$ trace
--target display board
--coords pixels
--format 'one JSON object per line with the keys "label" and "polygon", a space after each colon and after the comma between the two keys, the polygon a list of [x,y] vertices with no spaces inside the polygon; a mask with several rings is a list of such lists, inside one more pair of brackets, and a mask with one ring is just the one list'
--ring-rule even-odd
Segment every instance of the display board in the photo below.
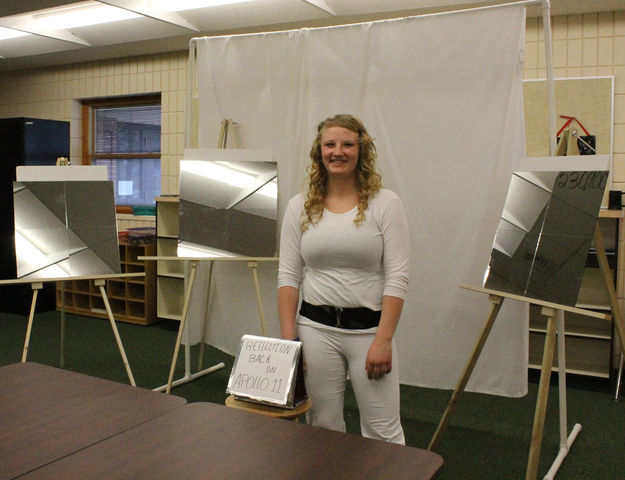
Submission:
{"label": "display board", "polygon": [[[609,156],[601,156],[550,157],[532,160],[536,170],[515,172],[512,176],[506,200],[493,245],[490,261],[485,276],[484,287],[490,289],[575,307],[581,284],[588,252],[596,225],[601,202],[608,178],[607,163]],[[548,170],[559,167],[565,170]]]}
{"label": "display board", "polygon": [[227,387],[227,393],[233,394],[238,398],[262,403],[291,408],[304,398],[296,398],[296,389],[298,378],[298,369],[301,353],[301,342],[249,335],[243,335],[240,345],[232,370]]}
{"label": "display board", "polygon": [[[600,77],[574,78],[557,79],[554,82],[554,89],[556,113],[556,124],[558,130],[567,121],[559,115],[574,117],[579,120],[590,134],[596,136],[596,146],[597,154],[612,154],[613,98],[614,80],[612,76]],[[523,85],[525,128],[527,156],[532,157],[550,156],[549,147],[549,135],[547,89],[545,80],[524,80]],[[577,127],[573,123],[572,128]]]}
{"label": "display board", "polygon": [[99,167],[18,167],[17,172],[18,181],[14,182],[15,243],[18,279],[40,279],[115,273],[120,273],[120,263],[113,186],[106,178],[106,170]]}
{"label": "display board", "polygon": [[270,150],[216,149],[185,149],[185,159],[180,162],[180,182],[179,235],[178,256],[197,256],[203,253],[212,256],[225,256],[242,255],[252,257],[270,257],[276,254],[277,201],[278,196],[277,167]]}

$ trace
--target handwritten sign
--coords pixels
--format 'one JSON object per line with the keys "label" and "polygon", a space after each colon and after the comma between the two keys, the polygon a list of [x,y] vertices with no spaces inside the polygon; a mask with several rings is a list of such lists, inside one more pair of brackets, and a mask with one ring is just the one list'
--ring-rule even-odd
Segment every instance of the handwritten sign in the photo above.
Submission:
{"label": "handwritten sign", "polygon": [[608,171],[560,171],[555,182],[555,187],[560,188],[577,189],[585,192],[588,189],[597,189],[603,192],[605,188],[608,179],[609,173]]}
{"label": "handwritten sign", "polygon": [[241,398],[277,406],[292,408],[293,406],[296,377],[302,342],[250,335],[243,335],[240,345],[230,376],[226,392]]}

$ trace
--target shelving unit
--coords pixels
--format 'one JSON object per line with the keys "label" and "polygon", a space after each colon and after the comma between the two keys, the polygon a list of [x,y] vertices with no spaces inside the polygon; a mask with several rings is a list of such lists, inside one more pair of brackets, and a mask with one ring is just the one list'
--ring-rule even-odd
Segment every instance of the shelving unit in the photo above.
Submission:
{"label": "shelving unit", "polygon": [[[181,321],[184,298],[184,262],[174,261],[158,261],[156,280],[157,302],[157,318]],[[177,196],[156,197],[156,246],[157,256],[176,256],[178,240],[179,224],[178,216],[179,200]]]}
{"label": "shelving unit", "polygon": [[[613,323],[571,313],[565,311],[566,359],[566,372],[576,374],[600,378],[610,379],[618,362],[618,345],[614,333]],[[623,280],[625,267],[624,256],[625,235],[623,230],[625,226],[623,210],[600,210],[599,222],[611,271],[614,277],[617,296],[622,310],[625,288]],[[591,245],[576,307],[585,309],[610,313],[611,309],[608,294],[603,276],[598,264],[595,249]],[[546,330],[546,318],[540,314],[541,307],[530,305],[529,310],[530,329],[529,344],[529,369],[540,369]],[[554,370],[557,370],[557,358],[554,358]]]}
{"label": "shelving unit", "polygon": [[[121,273],[136,273],[145,272],[145,277],[131,277],[106,280],[106,292],[114,318],[118,321],[142,325],[147,325],[156,322],[155,296],[156,292],[155,283],[155,267],[153,263],[138,260],[138,256],[145,256],[154,255],[156,248],[155,243],[141,244],[133,244],[125,242],[119,242]],[[61,309],[61,295],[64,294],[64,308],[66,312],[87,316],[108,318],[103,299],[98,288],[92,280],[81,279],[58,282],[56,289],[56,302],[57,310]]]}

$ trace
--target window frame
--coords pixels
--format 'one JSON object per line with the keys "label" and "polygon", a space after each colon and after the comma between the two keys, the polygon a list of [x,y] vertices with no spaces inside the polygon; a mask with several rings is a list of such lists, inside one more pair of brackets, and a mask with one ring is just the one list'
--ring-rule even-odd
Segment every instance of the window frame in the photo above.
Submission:
{"label": "window frame", "polygon": [[[132,153],[120,153],[116,154],[106,153],[102,153],[98,154],[94,152],[95,136],[95,119],[96,109],[100,108],[121,107],[132,107],[146,105],[157,105],[161,106],[161,116],[162,110],[161,93],[154,94],[135,95],[105,98],[86,99],[81,101],[82,117],[82,165],[92,165],[96,159],[138,159],[147,158],[152,159],[157,158],[161,160],[162,156],[162,152]],[[132,210],[130,206],[126,206],[122,204],[116,204],[117,213],[128,213],[127,210]]]}

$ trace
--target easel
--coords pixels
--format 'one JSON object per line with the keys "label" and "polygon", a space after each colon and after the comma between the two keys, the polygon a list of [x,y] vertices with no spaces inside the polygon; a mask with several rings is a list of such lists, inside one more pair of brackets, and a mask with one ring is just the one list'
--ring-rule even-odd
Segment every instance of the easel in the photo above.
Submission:
{"label": "easel", "polygon": [[[548,319],[536,407],[526,475],[526,480],[535,480],[537,476],[552,367],[557,332],[560,426],[560,451],[544,479],[552,480],[581,429],[581,425],[576,424],[569,435],[567,435],[565,345],[564,312],[567,311],[609,321],[610,315],[562,305],[499,291],[465,285],[461,285],[462,288],[488,294],[491,305],[488,317],[470,358],[451,397],[450,401],[428,446],[428,450],[434,450],[438,448],[443,434],[472,373],[503,302],[505,297],[543,307],[542,312]],[[621,345],[624,349],[625,326],[617,299],[613,281],[611,275],[601,232],[597,224],[593,238],[600,266],[603,273],[611,304],[614,321]]]}
{"label": "easel", "polygon": [[[184,261],[190,263],[190,273],[185,293],[182,313],[167,384],[153,389],[157,391],[165,391],[168,395],[173,387],[186,383],[224,367],[223,362],[202,370],[208,319],[204,318],[200,352],[198,362],[198,372],[191,373],[190,360],[190,341],[185,342],[185,375],[174,382],[173,377],[183,335],[186,331],[188,341],[188,331],[185,329],[186,325],[190,300],[199,262],[210,261],[206,306],[208,311],[213,268],[214,261],[245,261],[251,270],[254,284],[261,325],[262,334],[266,337],[266,330],[257,272],[258,262],[265,261],[278,261],[277,257],[161,257],[144,257],[139,257],[140,260]],[[222,119],[217,148],[224,149],[228,148],[228,139],[232,139],[232,145],[236,147],[234,134],[229,137],[229,131],[237,123],[230,119]]]}
{"label": "easel", "polygon": [[[146,273],[141,272],[137,273],[96,275],[75,277],[66,277],[39,279],[35,281],[31,279],[0,280],[0,285],[19,284],[31,284],[33,292],[21,362],[26,362],[34,317],[38,293],[43,287],[43,282],[62,282],[70,280],[93,280],[95,284],[99,289],[119,351],[131,385],[136,386],[134,378],[123,346],[107,296],[105,287],[107,279],[135,277],[144,276]],[[64,355],[63,357],[65,331],[64,304],[63,302],[61,314],[61,351],[60,356],[61,368],[63,365]]]}
{"label": "easel", "polygon": [[251,269],[254,285],[261,326],[262,335],[266,337],[266,330],[259,282],[257,272],[258,262],[270,261],[277,262],[279,257],[160,257],[152,257],[146,256],[137,258],[141,260],[170,261],[184,261],[190,263],[190,271],[188,283],[186,288],[181,318],[176,341],[167,384],[153,389],[155,391],[164,391],[169,394],[172,388],[191,381],[225,367],[224,363],[219,363],[201,371],[207,327],[206,329],[207,319],[204,319],[200,355],[198,363],[198,372],[190,373],[190,346],[188,341],[185,346],[185,373],[183,377],[177,380],[173,380],[176,362],[178,357],[183,334],[186,326],[190,299],[199,263],[205,261],[211,262],[209,268],[209,282],[207,300],[208,306],[212,277],[213,261],[247,262],[247,266]]}

